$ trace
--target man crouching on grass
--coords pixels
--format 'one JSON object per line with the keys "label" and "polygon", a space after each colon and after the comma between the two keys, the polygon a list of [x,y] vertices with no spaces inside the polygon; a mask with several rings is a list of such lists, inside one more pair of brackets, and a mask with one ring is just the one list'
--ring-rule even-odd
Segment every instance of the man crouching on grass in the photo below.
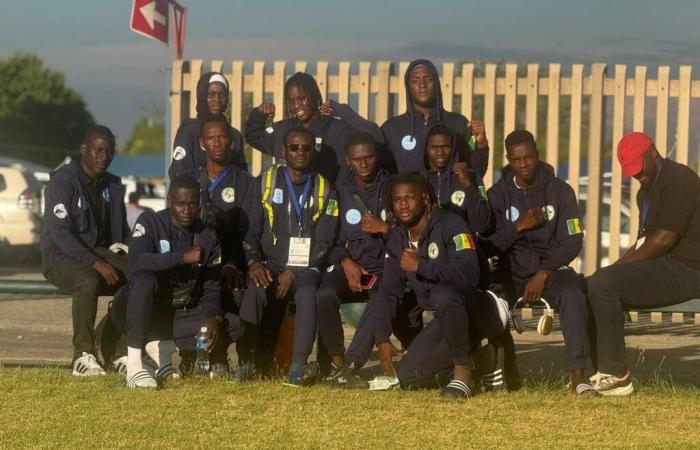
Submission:
{"label": "man crouching on grass", "polygon": [[[175,342],[180,350],[194,350],[194,336],[205,326],[209,334],[207,350],[211,351],[217,345],[220,333],[225,329],[234,342],[242,333],[242,325],[237,315],[223,312],[221,307],[220,248],[214,230],[207,228],[197,216],[199,209],[199,186],[190,175],[179,175],[171,183],[168,195],[168,208],[157,213],[147,212],[139,217],[129,243],[129,285],[115,297],[110,310],[110,318],[117,329],[127,333],[127,364],[126,385],[130,388],[156,388],[160,381],[172,374],[171,355],[176,351]],[[145,368],[142,361],[144,349],[159,367],[153,374]]]}
{"label": "man crouching on grass", "polygon": [[423,388],[444,386],[441,396],[445,398],[468,398],[473,395],[475,384],[471,372],[471,354],[478,346],[481,339],[498,337],[504,332],[508,319],[508,307],[506,302],[479,289],[480,267],[473,235],[465,221],[457,214],[445,209],[435,208],[435,195],[427,181],[417,171],[398,177],[390,186],[388,203],[400,225],[390,230],[386,250],[387,254],[381,288],[382,306],[378,314],[375,338],[383,367],[393,367],[390,356],[395,352],[389,338],[391,331],[391,320],[407,285],[416,293],[418,307],[434,312],[435,318],[417,336],[409,346],[399,368],[398,377],[403,388]]}

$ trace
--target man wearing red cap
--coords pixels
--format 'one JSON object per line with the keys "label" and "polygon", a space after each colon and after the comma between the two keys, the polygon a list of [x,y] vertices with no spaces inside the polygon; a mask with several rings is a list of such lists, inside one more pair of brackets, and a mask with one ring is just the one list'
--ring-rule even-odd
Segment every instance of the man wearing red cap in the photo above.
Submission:
{"label": "man wearing red cap", "polygon": [[688,167],[660,155],[650,137],[644,133],[634,132],[623,137],[618,145],[617,154],[622,170],[622,178],[634,177],[642,185],[637,197],[639,209],[639,231],[636,244],[612,265],[599,270],[587,279],[589,300],[596,320],[597,336],[598,372],[590,379],[600,394],[619,396],[631,394],[634,390],[625,360],[624,323],[623,309],[664,307],[698,297],[700,293],[700,178]]}

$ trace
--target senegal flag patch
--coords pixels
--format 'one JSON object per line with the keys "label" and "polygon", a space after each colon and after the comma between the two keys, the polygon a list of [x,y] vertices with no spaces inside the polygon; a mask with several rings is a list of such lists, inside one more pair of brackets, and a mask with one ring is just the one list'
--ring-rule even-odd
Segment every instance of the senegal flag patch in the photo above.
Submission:
{"label": "senegal flag patch", "polygon": [[480,195],[484,200],[488,201],[487,192],[485,186],[478,186],[478,188]]}
{"label": "senegal flag patch", "polygon": [[569,236],[570,235],[574,235],[579,234],[583,232],[580,221],[577,217],[573,219],[568,219],[566,222]]}
{"label": "senegal flag patch", "polygon": [[329,199],[328,204],[326,210],[326,214],[332,216],[337,217],[339,213],[338,208],[338,204],[336,200],[334,199]]}
{"label": "senegal flag patch", "polygon": [[471,235],[467,233],[462,233],[453,237],[455,244],[456,250],[459,251],[470,249],[475,249],[475,244],[473,239]]}

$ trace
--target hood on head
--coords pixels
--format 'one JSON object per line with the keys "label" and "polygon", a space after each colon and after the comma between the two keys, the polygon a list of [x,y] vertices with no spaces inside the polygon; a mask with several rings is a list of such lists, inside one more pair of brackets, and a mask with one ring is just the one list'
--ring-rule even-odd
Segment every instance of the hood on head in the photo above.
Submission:
{"label": "hood on head", "polygon": [[407,106],[407,113],[412,119],[414,115],[414,110],[409,87],[409,75],[412,69],[419,65],[423,65],[427,67],[434,77],[435,83],[435,96],[436,118],[439,122],[442,118],[443,114],[443,105],[440,80],[437,70],[433,63],[431,61],[424,59],[418,59],[411,62],[405,72],[404,77],[404,81],[406,92]]}
{"label": "hood on head", "polygon": [[210,114],[207,102],[207,97],[209,84],[213,82],[219,82],[224,83],[228,92],[229,85],[228,81],[222,73],[216,72],[208,72],[203,74],[198,81],[196,91],[196,100],[197,98],[196,107],[197,117],[202,117]]}
{"label": "hood on head", "polygon": [[[540,160],[537,167],[537,177],[533,189],[542,189],[549,181],[555,177],[554,168],[549,164]],[[504,166],[501,172],[502,176],[498,183],[502,182],[513,189],[517,189],[513,182],[514,173],[512,168],[509,164]]]}

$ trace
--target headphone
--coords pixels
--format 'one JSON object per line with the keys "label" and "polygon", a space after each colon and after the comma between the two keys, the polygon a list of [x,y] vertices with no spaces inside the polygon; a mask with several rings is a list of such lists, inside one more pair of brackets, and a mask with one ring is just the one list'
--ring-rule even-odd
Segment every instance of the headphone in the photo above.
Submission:
{"label": "headphone", "polygon": [[[544,298],[539,298],[538,302],[544,305],[545,309],[541,318],[539,319],[537,327],[537,332],[542,335],[548,335],[551,331],[553,327],[553,316],[554,314],[552,309],[548,303]],[[527,329],[522,318],[522,314],[515,314],[515,311],[520,304],[524,304],[526,303],[521,296],[512,308],[511,311],[511,316],[513,327],[519,335]]]}

